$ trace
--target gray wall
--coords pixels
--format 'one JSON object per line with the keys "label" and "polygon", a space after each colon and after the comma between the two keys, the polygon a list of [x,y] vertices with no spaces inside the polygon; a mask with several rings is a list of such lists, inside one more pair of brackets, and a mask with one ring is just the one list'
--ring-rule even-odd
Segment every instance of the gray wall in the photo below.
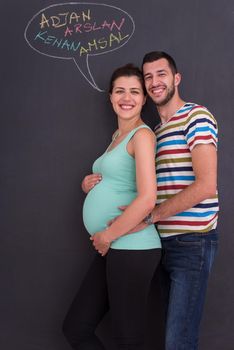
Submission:
{"label": "gray wall", "polygon": [[[30,19],[40,10],[57,1],[39,1],[1,1],[1,64],[0,79],[1,89],[0,146],[1,219],[0,254],[1,290],[0,313],[0,344],[2,350],[64,350],[69,348],[61,334],[62,320],[80,284],[94,253],[82,224],[81,212],[84,197],[80,188],[80,183],[85,174],[90,173],[93,160],[100,154],[109,142],[111,134],[116,127],[116,121],[108,101],[107,93],[98,91],[86,81],[73,61],[53,58],[41,55],[30,47],[24,37],[24,31]],[[233,148],[232,136],[234,125],[233,112],[234,108],[233,89],[234,67],[233,63],[234,5],[233,0],[185,0],[171,1],[167,0],[133,1],[105,1],[109,5],[117,6],[131,15],[135,24],[135,30],[129,41],[118,50],[89,58],[90,69],[97,85],[105,91],[111,71],[118,66],[130,62],[140,64],[144,53],[153,50],[165,50],[174,57],[183,76],[181,91],[183,99],[206,105],[215,116],[219,124],[219,184],[221,209],[219,225],[220,237],[220,247],[210,282],[201,333],[201,350],[234,350],[234,305],[233,301],[234,287],[232,272],[234,238],[232,233],[234,204],[233,187],[234,168],[232,160]],[[162,309],[157,275],[151,291],[149,311],[148,344],[149,349],[163,349]],[[110,350],[115,349],[110,340],[108,318],[99,327],[99,333]],[[152,126],[156,123],[157,116],[153,104],[149,103],[144,112],[145,121]]]}

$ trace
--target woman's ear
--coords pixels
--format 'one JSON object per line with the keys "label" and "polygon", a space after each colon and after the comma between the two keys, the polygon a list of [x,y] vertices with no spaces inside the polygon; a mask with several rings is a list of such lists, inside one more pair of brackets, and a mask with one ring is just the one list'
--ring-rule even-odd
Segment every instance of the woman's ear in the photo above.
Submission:
{"label": "woman's ear", "polygon": [[112,102],[112,95],[113,94],[109,93],[109,97],[111,104]]}

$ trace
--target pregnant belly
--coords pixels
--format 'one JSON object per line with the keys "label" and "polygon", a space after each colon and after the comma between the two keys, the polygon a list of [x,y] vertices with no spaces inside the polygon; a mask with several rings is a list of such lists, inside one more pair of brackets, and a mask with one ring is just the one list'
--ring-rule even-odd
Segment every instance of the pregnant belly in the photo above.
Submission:
{"label": "pregnant belly", "polygon": [[136,196],[136,192],[121,192],[115,191],[109,186],[105,184],[104,180],[98,184],[87,194],[83,207],[83,221],[86,228],[88,232],[92,235],[97,232],[105,229],[108,222],[112,219],[121,214],[121,211],[117,208],[122,205],[129,205]]}

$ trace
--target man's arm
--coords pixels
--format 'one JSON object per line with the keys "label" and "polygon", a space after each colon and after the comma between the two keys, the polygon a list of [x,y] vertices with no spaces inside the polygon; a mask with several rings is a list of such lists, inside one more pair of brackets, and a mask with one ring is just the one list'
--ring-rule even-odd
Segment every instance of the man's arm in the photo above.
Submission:
{"label": "man's arm", "polygon": [[192,164],[195,176],[195,181],[190,185],[180,192],[169,199],[165,201],[161,204],[155,207],[152,213],[152,219],[155,223],[162,220],[175,215],[191,208],[206,199],[214,197],[216,195],[217,183],[217,154],[216,147],[212,144],[197,144],[191,152],[192,158]]}

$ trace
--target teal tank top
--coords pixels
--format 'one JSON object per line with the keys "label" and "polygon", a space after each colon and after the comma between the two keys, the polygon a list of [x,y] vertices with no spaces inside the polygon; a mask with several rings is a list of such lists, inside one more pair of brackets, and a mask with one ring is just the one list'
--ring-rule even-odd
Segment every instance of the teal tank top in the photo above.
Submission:
{"label": "teal tank top", "polygon": [[[84,202],[83,209],[83,218],[84,224],[88,232],[92,235],[99,231],[103,230],[107,227],[107,223],[112,219],[122,214],[118,207],[122,205],[129,205],[137,196],[136,180],[135,159],[127,152],[127,144],[139,128],[150,128],[145,125],[141,125],[130,132],[116,147],[109,151],[108,150],[93,163],[93,173],[102,173],[102,180],[89,191]],[[154,225],[149,225],[144,230],[134,233],[125,235],[112,242],[111,249],[124,249],[135,250],[159,248],[161,247],[160,239],[158,234]]]}

